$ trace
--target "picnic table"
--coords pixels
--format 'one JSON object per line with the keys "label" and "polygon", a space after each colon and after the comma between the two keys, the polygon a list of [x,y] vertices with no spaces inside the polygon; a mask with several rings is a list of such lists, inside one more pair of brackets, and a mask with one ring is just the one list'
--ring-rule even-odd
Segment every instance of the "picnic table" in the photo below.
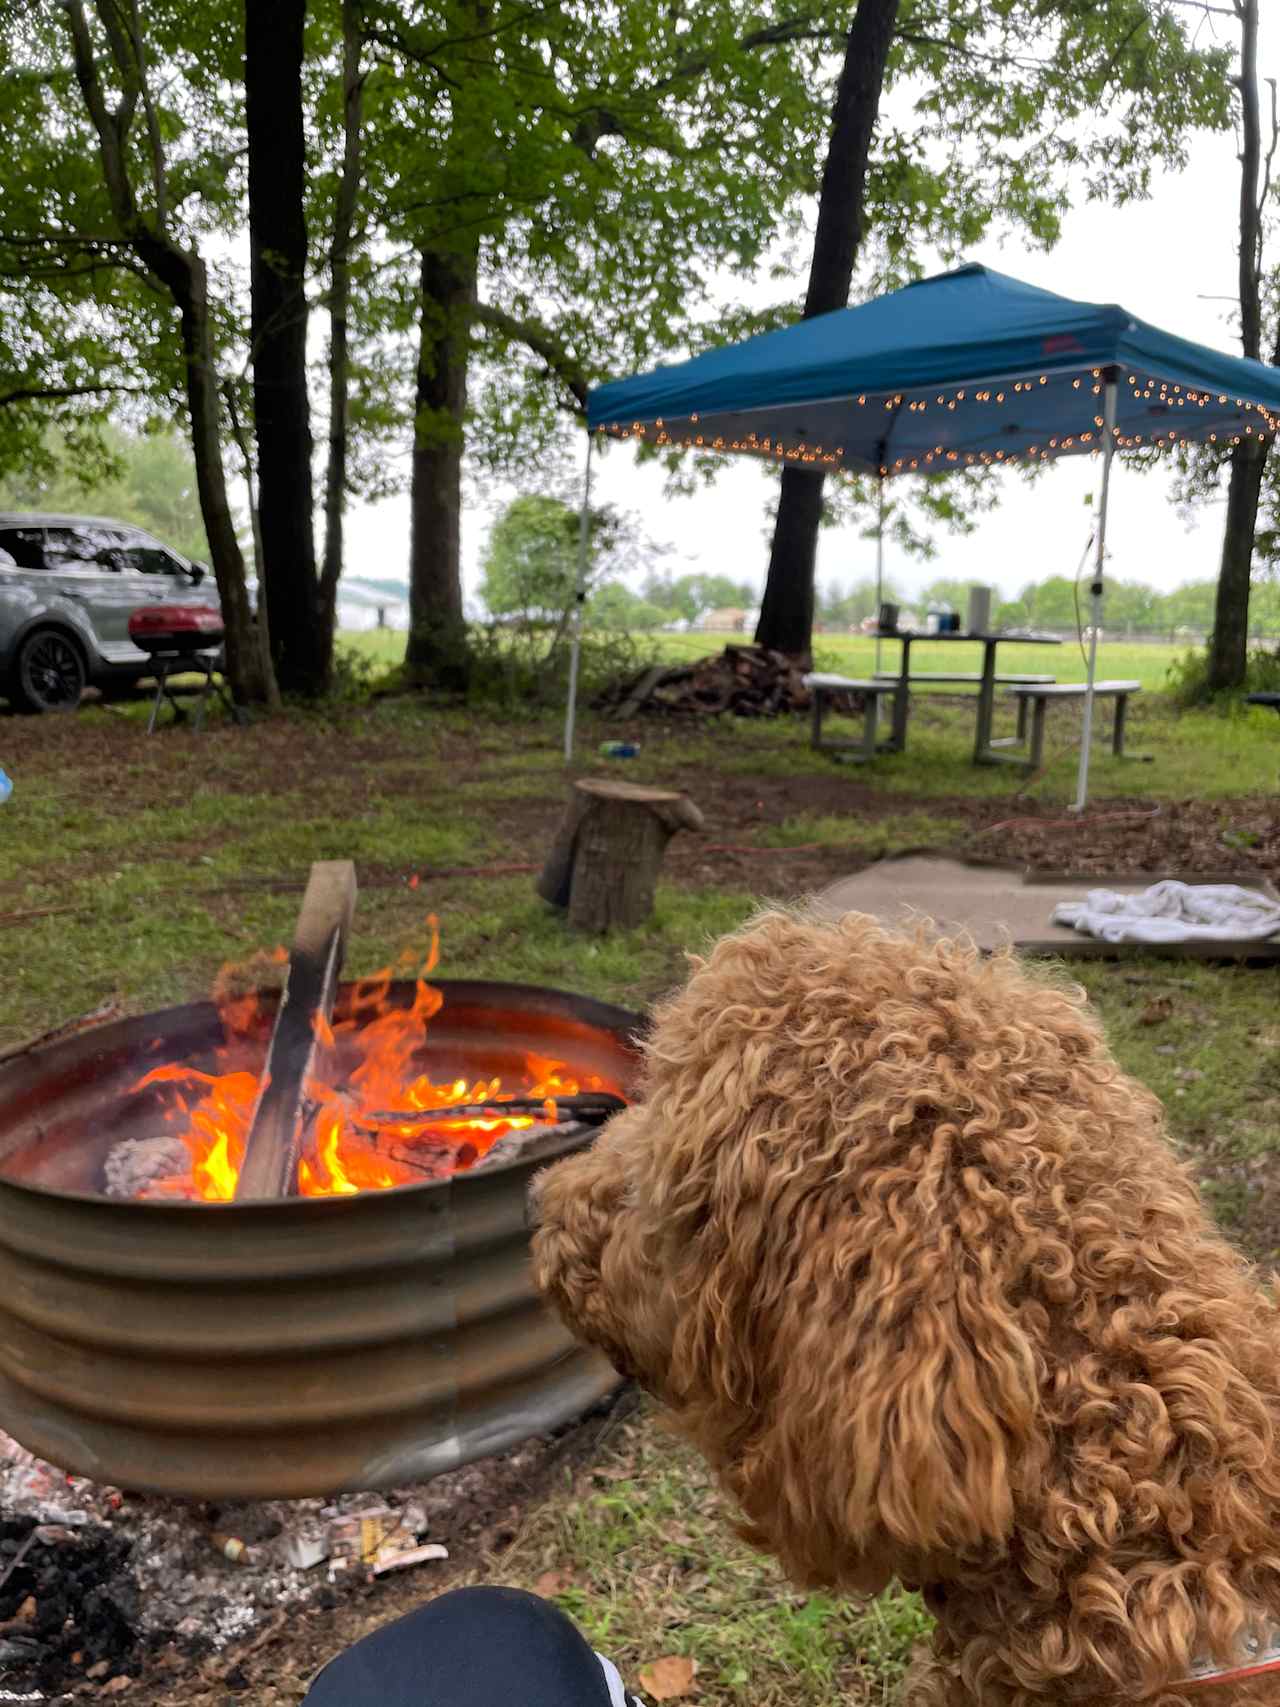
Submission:
{"label": "picnic table", "polygon": [[979,644],[983,649],[982,669],[980,673],[973,759],[974,764],[1021,763],[1025,761],[1001,750],[992,738],[995,699],[997,649],[1002,644],[1059,646],[1062,641],[1052,637],[1004,633],[943,632],[935,634],[880,630],[873,637],[877,639],[898,641],[902,648],[898,676],[899,689],[894,699],[891,744],[898,751],[905,749],[909,702],[910,654],[913,641]]}

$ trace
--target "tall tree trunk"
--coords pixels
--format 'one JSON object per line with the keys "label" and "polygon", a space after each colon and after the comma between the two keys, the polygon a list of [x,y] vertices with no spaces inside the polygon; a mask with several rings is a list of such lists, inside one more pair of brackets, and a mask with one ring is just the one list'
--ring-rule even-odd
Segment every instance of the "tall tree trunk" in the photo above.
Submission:
{"label": "tall tree trunk", "polygon": [[[1212,693],[1241,686],[1246,679],[1248,651],[1248,616],[1253,546],[1266,450],[1245,440],[1232,451],[1226,520],[1216,597],[1214,627],[1209,643],[1207,686]],[[1236,0],[1242,31],[1240,72],[1237,81],[1241,102],[1241,146],[1239,287],[1243,355],[1257,359],[1261,349],[1261,214],[1258,191],[1262,149],[1257,77],[1258,0]]]}
{"label": "tall tree trunk", "polygon": [[265,591],[275,672],[282,691],[313,698],[328,686],[329,662],[315,561],[310,416],[306,363],[307,305],[304,287],[307,255],[304,197],[306,164],[301,81],[305,0],[247,0],[244,71],[247,130],[254,408],[258,455],[259,511],[264,560],[259,566],[260,585]]}
{"label": "tall tree trunk", "polygon": [[1254,536],[1267,449],[1265,443],[1246,439],[1233,449],[1220,571],[1216,593],[1214,624],[1209,647],[1207,686],[1211,693],[1240,686],[1245,680],[1248,651],[1248,620]]}
{"label": "tall tree trunk", "polygon": [[190,428],[200,506],[225,625],[227,673],[236,702],[278,702],[269,660],[261,656],[248,595],[244,562],[228,499],[222,455],[219,385],[213,357],[204,262],[193,257],[189,271],[189,288],[184,290],[180,307]]}
{"label": "tall tree trunk", "polygon": [[350,259],[361,170],[362,80],[359,64],[360,42],[356,0],[342,0],[343,49],[342,68],[344,125],[343,166],[335,207],[330,252],[329,323],[329,422],[324,504],[324,539],[320,583],[320,599],[327,655],[331,660],[336,618],[337,585],[343,569],[343,534],[346,497],[349,401],[349,339]]}
{"label": "tall tree trunk", "polygon": [[[181,247],[172,237],[165,222],[165,178],[163,157],[157,133],[152,161],[156,206],[153,215],[140,213],[124,144],[127,138],[126,107],[110,112],[82,0],[65,0],[75,75],[97,137],[104,182],[113,217],[137,258],[169,296],[179,314],[190,431],[200,505],[226,629],[226,671],[237,703],[274,702],[270,664],[259,652],[247,591],[244,561],[231,516],[222,461],[218,377],[209,312],[206,266],[198,251]],[[119,35],[107,32],[125,85],[145,81],[146,67],[139,52],[121,47]]]}
{"label": "tall tree trunk", "polygon": [[470,328],[476,300],[477,249],[462,251],[425,250],[421,258],[420,336],[411,481],[410,626],[405,662],[413,675],[454,691],[466,684],[468,650],[462,600],[460,560],[461,480]]}
{"label": "tall tree trunk", "polygon": [[[860,0],[849,33],[833,111],[831,133],[819,199],[818,218],[803,317],[807,318],[846,307],[855,263],[865,228],[865,182],[871,143],[900,0]],[[823,474],[789,467],[783,471],[768,573],[755,640],[795,656],[807,657],[811,648],[816,550],[822,510]]]}
{"label": "tall tree trunk", "polygon": [[[255,461],[249,435],[246,431],[239,411],[234,384],[224,381],[221,389],[234,441],[240,453],[254,550],[255,562],[261,562],[263,555],[256,487]],[[280,709],[281,701],[271,662],[269,624],[265,600],[260,597],[256,612],[256,639],[259,662],[266,681],[266,698],[273,709]]]}

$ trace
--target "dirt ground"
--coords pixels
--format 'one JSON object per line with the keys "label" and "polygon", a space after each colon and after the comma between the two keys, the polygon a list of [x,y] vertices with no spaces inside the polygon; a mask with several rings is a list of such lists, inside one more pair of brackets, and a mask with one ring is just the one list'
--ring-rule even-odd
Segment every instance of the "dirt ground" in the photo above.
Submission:
{"label": "dirt ground", "polygon": [[[448,1547],[448,1561],[432,1561],[366,1582],[353,1579],[329,1584],[323,1562],[307,1573],[308,1599],[283,1606],[260,1605],[253,1634],[214,1652],[205,1636],[185,1633],[139,1645],[132,1653],[95,1664],[87,1676],[76,1663],[45,1667],[37,1679],[20,1666],[0,1664],[0,1701],[61,1702],[117,1698],[140,1707],[182,1707],[197,1702],[213,1707],[280,1707],[300,1701],[312,1677],[327,1661],[370,1630],[408,1612],[429,1598],[476,1579],[501,1578],[503,1554],[520,1536],[524,1513],[588,1466],[635,1404],[635,1394],[625,1389],[586,1418],[552,1436],[537,1438],[501,1455],[439,1477],[415,1492],[429,1516],[429,1538]],[[108,1553],[125,1552],[130,1532],[130,1511],[142,1504],[142,1496],[126,1496],[112,1523]],[[211,1540],[200,1561],[203,1579],[212,1570],[226,1573],[228,1594],[238,1589],[239,1566],[216,1556]],[[227,1509],[220,1514],[204,1511],[211,1528],[243,1529],[245,1515]],[[34,1627],[27,1613],[4,1626],[11,1634]],[[91,1587],[74,1608],[85,1624],[84,1604],[94,1593]],[[116,1605],[128,1598],[115,1591]]]}

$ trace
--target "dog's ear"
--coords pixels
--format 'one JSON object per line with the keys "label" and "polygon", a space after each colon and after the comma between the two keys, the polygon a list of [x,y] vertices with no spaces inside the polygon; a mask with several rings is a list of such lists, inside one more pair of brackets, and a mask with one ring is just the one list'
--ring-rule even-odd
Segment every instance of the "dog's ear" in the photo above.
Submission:
{"label": "dog's ear", "polygon": [[1013,1306],[995,1195],[974,1179],[942,1181],[927,1151],[871,1178],[828,1161],[821,1180],[807,1169],[785,1170],[767,1156],[767,1141],[736,1149],[732,1183],[721,1170],[719,1204],[695,1238],[697,1290],[675,1278],[684,1299],[675,1355],[688,1391],[698,1394],[688,1422],[748,1517],[751,1534],[804,1578],[859,1584],[868,1561],[889,1559],[892,1572],[921,1555],[988,1555],[1011,1535],[1016,1489],[1038,1473],[1040,1355]]}
{"label": "dog's ear", "polygon": [[617,1335],[612,1312],[600,1279],[605,1249],[615,1229],[625,1181],[612,1152],[598,1140],[594,1147],[560,1162],[535,1178],[531,1194],[531,1210],[536,1223],[532,1244],[534,1283],[576,1337],[617,1355]]}
{"label": "dog's ear", "polygon": [[845,1524],[870,1536],[872,1522],[893,1547],[920,1554],[986,1552],[1007,1540],[1013,1528],[1015,1495],[1044,1447],[1038,1427],[1038,1354],[1008,1305],[1005,1289],[986,1250],[963,1246],[954,1229],[937,1228],[936,1244],[885,1265],[874,1261],[865,1281],[867,1297],[855,1305],[844,1346],[841,1391],[849,1406],[848,1418],[836,1424],[845,1471]]}

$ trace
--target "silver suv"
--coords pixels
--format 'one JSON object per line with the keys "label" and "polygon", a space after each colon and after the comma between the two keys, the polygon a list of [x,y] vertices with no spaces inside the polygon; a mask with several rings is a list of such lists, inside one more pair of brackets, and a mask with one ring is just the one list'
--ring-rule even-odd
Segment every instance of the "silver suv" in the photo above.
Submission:
{"label": "silver suv", "polygon": [[74,710],[87,683],[104,687],[134,684],[149,671],[149,657],[130,642],[127,619],[137,607],[170,602],[218,606],[216,591],[205,567],[184,558],[136,526],[106,519],[58,514],[0,512],[0,690],[17,709],[39,712]]}

